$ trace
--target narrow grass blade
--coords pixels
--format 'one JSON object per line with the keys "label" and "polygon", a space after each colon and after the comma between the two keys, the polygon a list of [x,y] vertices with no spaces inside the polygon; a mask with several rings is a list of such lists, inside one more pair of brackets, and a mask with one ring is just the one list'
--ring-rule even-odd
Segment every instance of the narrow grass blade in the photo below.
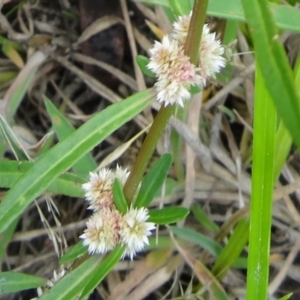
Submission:
{"label": "narrow grass blade", "polygon": [[[4,233],[0,235],[0,260],[2,263],[5,252],[6,254],[6,249],[11,240],[12,237],[14,233],[19,220],[17,218]],[[1,287],[0,289],[1,291]]]}
{"label": "narrow grass blade", "polygon": [[36,288],[44,285],[47,283],[47,279],[35,276],[22,273],[12,272],[3,272],[1,273],[0,274],[0,283],[1,281],[0,290],[0,295],[6,294],[29,289]]}
{"label": "narrow grass blade", "polygon": [[259,67],[256,67],[254,112],[253,155],[252,180],[252,194],[250,206],[250,222],[249,245],[248,270],[247,275],[247,299],[267,299],[267,293],[269,269],[269,260],[270,238],[272,207],[274,180],[274,163],[275,147],[276,119],[276,111],[272,100],[267,90],[264,79]]}
{"label": "narrow grass blade", "polygon": [[[65,195],[73,197],[83,197],[84,193],[81,186],[85,181],[84,179],[75,175],[68,173],[66,173],[61,175],[57,178],[47,187],[47,191],[57,194]],[[0,188],[12,188],[20,177],[24,175],[33,165],[33,163],[26,161],[0,161]]]}
{"label": "narrow grass blade", "polygon": [[[50,99],[46,98],[45,103],[47,111],[51,119],[52,125],[60,141],[64,140],[66,138],[76,130],[69,121],[53,104]],[[96,169],[97,165],[94,160],[91,154],[87,153],[84,157],[74,164],[72,168],[75,174],[80,175],[78,176],[86,177],[90,171]]]}
{"label": "narrow grass blade", "polygon": [[237,259],[240,255],[246,245],[248,241],[249,228],[249,224],[248,220],[244,219],[244,220],[240,221],[235,228],[233,233],[230,237],[228,242],[221,252],[218,256],[214,265],[212,269],[212,273],[220,280],[225,276],[227,271]]}
{"label": "narrow grass blade", "polygon": [[79,299],[85,299],[97,286],[105,277],[112,269],[122,257],[124,251],[124,247],[118,246],[117,248],[106,257],[103,260],[91,275],[91,279],[88,284],[85,288],[81,295]]}
{"label": "narrow grass blade", "polygon": [[120,102],[110,106],[92,118],[64,140],[56,145],[46,153],[19,179],[0,204],[0,232],[2,232],[22,213],[27,206],[47,188],[54,179],[67,170],[76,162],[118,128],[131,119],[148,106],[152,101],[152,90],[146,90]]}
{"label": "narrow grass blade", "polygon": [[80,294],[84,289],[91,279],[94,271],[99,269],[99,266],[101,263],[102,258],[96,255],[95,255],[85,260],[82,264],[72,271],[66,275],[53,287],[41,296],[39,299],[44,300],[51,300],[55,299],[64,300],[76,299],[76,296]]}
{"label": "narrow grass blade", "polygon": [[82,241],[80,241],[69,249],[60,259],[59,262],[61,264],[68,264],[70,263],[87,253],[87,247],[83,245]]}
{"label": "narrow grass blade", "polygon": [[201,247],[206,250],[211,254],[215,256],[217,256],[221,253],[222,249],[222,247],[217,243],[213,240],[202,234],[190,229],[184,228],[180,228],[172,226],[169,228],[171,232],[175,234],[181,238],[185,240],[200,246]]}
{"label": "narrow grass blade", "polygon": [[[292,71],[281,43],[279,39],[278,32],[273,21],[272,16],[269,10],[267,0],[242,0],[246,18],[252,34],[255,49],[255,56],[264,80],[264,84],[268,90],[275,104],[278,113],[281,117],[285,125],[291,134],[296,145],[300,148],[299,130],[300,126],[300,98],[295,86]],[[287,20],[292,19],[292,15],[286,15]],[[300,27],[299,21],[298,26]]]}
{"label": "narrow grass blade", "polygon": [[191,207],[191,210],[194,215],[200,224],[201,224],[207,229],[213,232],[217,232],[219,231],[219,227],[205,214],[201,207],[198,203],[194,203]]}

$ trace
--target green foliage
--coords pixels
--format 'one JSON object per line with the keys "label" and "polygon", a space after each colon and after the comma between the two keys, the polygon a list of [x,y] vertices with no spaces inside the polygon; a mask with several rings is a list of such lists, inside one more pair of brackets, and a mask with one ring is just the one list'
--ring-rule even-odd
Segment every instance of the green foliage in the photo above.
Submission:
{"label": "green foliage", "polygon": [[[45,100],[45,105],[48,113],[51,119],[52,125],[60,141],[64,140],[66,138],[76,130],[71,124],[67,118],[58,110],[56,108],[50,100],[47,97]],[[90,171],[94,170],[97,166],[93,158],[90,153],[85,154],[78,162],[74,163],[73,167],[74,173],[82,177],[86,177]]]}
{"label": "green foliage", "polygon": [[162,186],[165,180],[170,168],[172,164],[172,156],[169,154],[164,154],[153,166],[149,171],[143,180],[136,200],[133,206],[139,208],[144,207],[148,207],[151,202],[158,191]]}
{"label": "green foliage", "polygon": [[265,81],[259,67],[257,65],[255,82],[254,119],[253,159],[252,170],[252,189],[251,204],[248,265],[247,280],[247,299],[266,299],[267,295],[269,263],[270,235],[274,181],[274,167],[275,143],[277,114],[271,97],[266,88]]}
{"label": "green foliage", "polygon": [[174,223],[180,221],[186,217],[189,213],[190,212],[186,209],[182,207],[164,207],[166,208],[158,209],[154,209],[149,212],[149,217],[148,222],[153,222],[160,225],[164,225]]}
{"label": "green foliage", "polygon": [[16,292],[29,289],[40,287],[46,284],[47,283],[47,279],[22,273],[14,272],[4,272],[0,273],[0,283],[1,281],[0,290],[0,295]]}
{"label": "green foliage", "polygon": [[60,259],[59,261],[61,265],[67,264],[73,262],[73,261],[87,253],[87,250],[86,245],[85,247],[81,241],[80,241],[69,249]]}
{"label": "green foliage", "polygon": [[2,232],[18,217],[31,202],[38,196],[62,173],[69,169],[76,162],[114,131],[127,121],[131,119],[146,107],[152,102],[151,94],[151,90],[146,90],[118,103],[110,106],[96,115],[83,125],[67,138],[56,145],[45,154],[22,176],[18,180],[14,186],[7,194],[0,205],[0,232]]}
{"label": "green foliage", "polygon": [[147,76],[153,78],[157,77],[156,76],[147,66],[149,62],[149,59],[147,57],[140,55],[139,54],[136,58],[136,60],[138,64],[138,65],[143,73]]}
{"label": "green foliage", "polygon": [[116,178],[114,182],[113,189],[113,191],[114,203],[118,211],[119,211],[124,214],[125,213],[127,212],[128,208],[127,202],[124,195],[123,188],[123,187],[120,181]]}

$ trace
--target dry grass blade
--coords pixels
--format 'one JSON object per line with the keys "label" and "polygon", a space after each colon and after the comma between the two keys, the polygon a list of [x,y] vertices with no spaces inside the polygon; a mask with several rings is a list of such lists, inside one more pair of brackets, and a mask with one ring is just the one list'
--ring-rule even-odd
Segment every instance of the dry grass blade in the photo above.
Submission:
{"label": "dry grass blade", "polygon": [[103,97],[113,103],[119,102],[123,99],[120,97],[100,82],[96,80],[96,79],[80,69],[74,65],[65,58],[61,56],[59,56],[55,57],[55,59],[64,66],[76,75],[88,86],[95,92],[99,95]]}
{"label": "dry grass blade", "polygon": [[[186,148],[186,167],[185,190],[185,196],[181,206],[188,208],[192,205],[194,199],[195,177],[196,177],[195,166],[196,155],[192,149],[187,145]],[[199,135],[199,126],[200,112],[202,104],[202,92],[193,96],[191,100],[189,109],[188,120],[187,124],[194,133],[195,135]],[[180,224],[182,227],[185,221],[185,219]]]}
{"label": "dry grass blade", "polygon": [[100,32],[109,28],[114,25],[118,24],[119,23],[124,24],[123,20],[117,17],[113,16],[105,16],[99,19],[98,19],[85,29],[81,35],[78,40],[74,45],[75,47],[79,45],[81,43],[87,40],[94,35]]}
{"label": "dry grass blade", "polygon": [[151,124],[146,127],[146,128],[142,130],[132,138],[128,141],[122,144],[118,147],[112,152],[102,160],[102,161],[97,169],[103,168],[107,166],[111,163],[118,159],[121,155],[125,153],[125,151],[129,149],[129,148],[132,144],[138,137],[144,133],[150,128]]}
{"label": "dry grass blade", "polygon": [[119,79],[125,84],[132,88],[135,92],[138,89],[136,81],[130,76],[116,68],[104,62],[100,61],[88,56],[77,53],[76,53],[71,57],[78,61],[87,64],[92,64],[98,66],[103,69],[109,72],[115,76]]}
{"label": "dry grass blade", "polygon": [[285,279],[289,269],[297,255],[300,250],[300,238],[298,238],[298,239],[294,246],[288,255],[283,266],[281,268],[278,273],[269,285],[268,292],[269,296],[271,296],[276,292],[283,281]]}
{"label": "dry grass blade", "polygon": [[[168,263],[171,254],[170,250],[163,250],[161,251],[157,251],[149,253],[146,258],[139,262],[135,267],[128,275],[124,281],[119,283],[117,286],[113,287],[113,290],[108,299],[109,300],[116,300],[123,299],[125,294],[127,299],[131,299],[132,295],[129,297],[130,292],[138,288],[142,290],[145,286],[144,282],[147,277],[151,276]],[[142,299],[141,297],[137,299]]]}
{"label": "dry grass blade", "polygon": [[10,107],[10,102],[13,97],[17,92],[21,85],[25,84],[24,83],[37,68],[46,60],[49,55],[50,52],[53,51],[53,48],[48,48],[46,52],[39,51],[35,52],[32,56],[27,62],[23,69],[22,69],[17,77],[13,83],[7,91],[4,97],[0,106],[0,113],[6,118],[10,118],[15,111],[18,106],[19,103],[16,103],[12,109]]}
{"label": "dry grass blade", "polygon": [[122,10],[125,23],[126,30],[129,41],[130,46],[133,60],[134,69],[139,91],[140,91],[146,88],[145,82],[144,79],[143,74],[138,65],[135,58],[136,58],[138,54],[134,38],[133,31],[129,16],[126,0],[120,0]]}

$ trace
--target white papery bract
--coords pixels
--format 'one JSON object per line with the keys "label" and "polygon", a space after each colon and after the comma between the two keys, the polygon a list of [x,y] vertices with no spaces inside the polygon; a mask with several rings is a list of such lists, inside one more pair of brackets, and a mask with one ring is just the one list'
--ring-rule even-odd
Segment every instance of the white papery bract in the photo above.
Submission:
{"label": "white papery bract", "polygon": [[183,106],[183,101],[190,99],[191,95],[189,91],[193,85],[202,85],[202,79],[198,74],[198,69],[192,64],[191,64],[189,59],[184,53],[183,45],[179,44],[176,40],[172,40],[170,36],[164,36],[161,43],[156,41],[154,46],[150,51],[150,61],[147,67],[157,75],[158,79],[155,85],[155,89],[157,94],[157,100],[166,104],[176,104]]}
{"label": "white papery bract", "polygon": [[121,244],[127,246],[123,257],[129,256],[132,261],[134,255],[139,252],[143,249],[145,245],[148,245],[148,238],[152,233],[151,231],[155,229],[155,224],[150,222],[146,222],[149,217],[148,209],[144,208],[133,208],[131,207],[128,211],[123,217],[123,222],[120,227],[120,240]]}
{"label": "white papery bract", "polygon": [[90,173],[89,182],[82,185],[85,192],[86,199],[90,202],[89,208],[93,209],[95,213],[90,217],[87,223],[87,227],[84,232],[80,237],[83,241],[83,245],[87,246],[89,254],[104,254],[114,249],[117,245],[121,245],[125,246],[125,251],[123,257],[128,256],[132,259],[135,254],[141,251],[148,242],[148,236],[151,235],[151,230],[155,229],[155,224],[147,221],[149,216],[147,208],[131,208],[123,215],[115,208],[112,190],[114,181],[116,178],[120,180],[121,184],[124,185],[129,175],[127,170],[117,166],[116,170],[112,171],[105,168],[101,169],[96,173]]}
{"label": "white papery bract", "polygon": [[157,76],[157,81],[155,84],[156,97],[158,101],[166,105],[175,104],[183,106],[185,101],[190,99],[191,95],[190,91],[192,86],[197,86],[204,87],[208,78],[214,78],[216,73],[225,66],[225,60],[222,56],[224,49],[221,45],[220,41],[216,39],[215,33],[210,33],[208,25],[204,24],[199,52],[200,56],[200,61],[199,66],[192,65],[189,59],[184,53],[184,47],[186,40],[190,23],[191,15],[185,16],[181,16],[173,25],[173,32],[169,35],[165,35],[161,42],[155,42],[154,46],[150,51],[150,61],[147,66]]}
{"label": "white papery bract", "polygon": [[[216,39],[216,33],[210,33],[209,25],[204,24],[202,32],[200,47],[200,61],[199,66],[200,70],[200,74],[203,79],[204,84],[209,77],[214,78],[216,73],[220,72],[221,68],[225,67],[226,59],[222,56],[224,53],[224,49],[221,44],[220,40]],[[182,16],[178,18],[178,21],[173,23],[173,38],[183,45],[185,44],[188,32],[191,17],[191,13],[189,16]]]}
{"label": "white papery bract", "polygon": [[81,186],[85,192],[86,199],[90,204],[89,209],[96,211],[103,208],[105,209],[109,209],[113,208],[114,204],[113,200],[112,189],[115,178],[118,178],[122,184],[124,184],[129,175],[129,172],[121,167],[117,166],[115,173],[111,170],[106,168],[102,168],[96,173],[90,172],[89,181]]}
{"label": "white papery bract", "polygon": [[122,223],[122,216],[117,210],[103,209],[98,211],[89,219],[87,223],[87,227],[84,232],[80,237],[83,241],[83,245],[88,246],[88,250],[90,254],[103,254],[114,249],[119,242],[119,231],[120,223]]}

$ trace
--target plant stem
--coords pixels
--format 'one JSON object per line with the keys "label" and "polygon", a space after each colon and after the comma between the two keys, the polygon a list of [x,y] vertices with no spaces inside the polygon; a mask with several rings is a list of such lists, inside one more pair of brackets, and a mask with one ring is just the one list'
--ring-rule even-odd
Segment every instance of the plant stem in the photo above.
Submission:
{"label": "plant stem", "polygon": [[[171,105],[169,106],[162,106],[157,115],[139,152],[130,174],[124,186],[124,194],[128,204],[131,204],[132,200],[141,181],[144,173],[156,147],[156,145],[167,124],[169,119],[174,112],[177,105]],[[191,62],[196,65],[199,59],[199,50],[202,34],[202,30],[206,15],[208,0],[195,0],[194,3],[193,12],[185,46],[185,54],[190,57]]]}
{"label": "plant stem", "polygon": [[170,117],[173,113],[176,107],[174,104],[169,106],[162,106],[159,111],[150,129],[148,134],[145,139],[139,152],[129,177],[125,184],[124,189],[124,194],[126,199],[129,204],[131,199],[134,197],[135,193],[144,173],[151,158],[156,147],[157,142],[165,128],[166,125]]}
{"label": "plant stem", "polygon": [[187,38],[185,45],[185,54],[190,57],[191,64],[192,63],[196,65],[198,63],[199,59],[199,55],[200,51],[199,51],[201,39],[202,37],[203,26],[205,21],[207,8],[208,4],[208,0],[195,0],[194,3],[193,11],[189,27]]}

